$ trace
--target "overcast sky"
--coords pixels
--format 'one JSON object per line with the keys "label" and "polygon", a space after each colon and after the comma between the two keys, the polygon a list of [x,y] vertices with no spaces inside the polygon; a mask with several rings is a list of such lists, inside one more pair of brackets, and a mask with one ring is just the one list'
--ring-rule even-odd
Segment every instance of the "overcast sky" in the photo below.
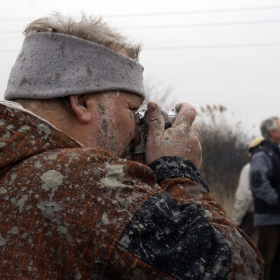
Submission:
{"label": "overcast sky", "polygon": [[[123,34],[143,43],[143,50],[140,57],[140,62],[144,67],[144,79],[158,88],[159,94],[169,87],[173,88],[171,100],[190,102],[199,110],[200,106],[211,105],[223,105],[228,109],[227,118],[234,125],[239,122],[244,130],[250,135],[259,136],[259,124],[264,118],[280,114],[280,3],[276,0],[236,0],[232,1],[218,0],[143,0],[139,1],[129,0],[70,0],[66,1],[56,0],[41,1],[35,0],[0,0],[0,33],[1,37],[0,54],[0,99],[3,99],[10,70],[20,50],[23,39],[22,31],[29,22],[57,11],[65,15],[79,16],[82,11],[89,15],[101,15],[113,26],[119,29]],[[172,108],[174,103],[169,103]]]}

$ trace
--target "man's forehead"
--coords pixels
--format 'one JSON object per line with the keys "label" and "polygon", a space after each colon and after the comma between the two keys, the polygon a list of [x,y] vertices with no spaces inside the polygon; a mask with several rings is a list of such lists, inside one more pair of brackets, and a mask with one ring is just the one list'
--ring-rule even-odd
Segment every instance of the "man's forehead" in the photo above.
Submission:
{"label": "man's forehead", "polygon": [[126,96],[124,103],[125,103],[127,107],[128,105],[128,108],[135,111],[135,112],[139,110],[139,107],[140,109],[143,103],[143,99],[140,97],[136,95],[137,96]]}
{"label": "man's forehead", "polygon": [[111,101],[115,102],[117,101],[125,103],[123,102],[125,102],[134,106],[141,106],[145,99],[141,96],[135,93],[123,91],[110,91],[106,92],[92,93],[90,95],[93,97],[98,94],[101,98],[101,100],[107,101]]}
{"label": "man's forehead", "polygon": [[127,102],[132,103],[139,103],[141,105],[144,101],[143,97],[140,96],[136,94],[132,93],[125,93],[124,91],[125,96],[125,100],[126,98]]}

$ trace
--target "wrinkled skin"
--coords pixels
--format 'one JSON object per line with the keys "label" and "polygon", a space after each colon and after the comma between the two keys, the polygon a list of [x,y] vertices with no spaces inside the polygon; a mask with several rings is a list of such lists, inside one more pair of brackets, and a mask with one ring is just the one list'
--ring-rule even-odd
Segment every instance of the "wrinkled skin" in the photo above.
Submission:
{"label": "wrinkled skin", "polygon": [[175,156],[187,158],[195,164],[197,168],[200,168],[202,159],[202,155],[201,146],[199,140],[199,129],[197,125],[193,124],[196,115],[196,111],[190,104],[184,103],[177,104],[175,108],[178,112],[177,116],[174,123],[171,128],[164,130],[164,120],[161,114],[161,109],[155,102],[150,102],[148,105],[148,136],[146,146],[146,161],[148,165],[153,161],[163,156]]}

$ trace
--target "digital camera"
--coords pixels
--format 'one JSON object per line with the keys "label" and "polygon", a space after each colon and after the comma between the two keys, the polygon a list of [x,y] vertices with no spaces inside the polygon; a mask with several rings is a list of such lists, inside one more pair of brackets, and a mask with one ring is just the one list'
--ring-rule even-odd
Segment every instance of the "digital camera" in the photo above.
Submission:
{"label": "digital camera", "polygon": [[[139,131],[141,136],[141,141],[139,145],[131,149],[131,154],[134,156],[139,156],[140,160],[140,162],[145,163],[145,157],[144,159],[146,148],[147,133],[148,125],[147,114],[147,110],[143,110],[141,111],[140,111],[135,114],[135,118],[137,125]],[[165,111],[161,111],[162,114],[164,118],[165,125],[165,129],[167,129],[172,126],[176,118],[178,113],[175,109],[170,109],[172,110]]]}

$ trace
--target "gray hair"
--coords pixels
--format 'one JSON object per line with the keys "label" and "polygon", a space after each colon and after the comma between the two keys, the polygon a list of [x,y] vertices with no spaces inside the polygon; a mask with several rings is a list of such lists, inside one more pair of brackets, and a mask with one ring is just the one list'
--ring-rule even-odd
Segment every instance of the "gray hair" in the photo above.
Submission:
{"label": "gray hair", "polygon": [[130,42],[126,37],[121,34],[116,30],[110,27],[103,21],[102,17],[94,17],[86,16],[83,12],[80,20],[74,18],[70,16],[65,17],[60,14],[56,12],[49,17],[45,17],[34,21],[28,25],[24,31],[25,37],[35,32],[55,32],[73,36],[78,37],[117,51],[124,50],[128,55],[128,56],[137,61],[138,61],[141,48],[141,45]]}
{"label": "gray hair", "polygon": [[265,120],[261,123],[261,132],[264,138],[266,139],[270,139],[270,135],[269,132],[277,129],[277,125],[276,121],[280,120],[279,117],[272,117]]}

